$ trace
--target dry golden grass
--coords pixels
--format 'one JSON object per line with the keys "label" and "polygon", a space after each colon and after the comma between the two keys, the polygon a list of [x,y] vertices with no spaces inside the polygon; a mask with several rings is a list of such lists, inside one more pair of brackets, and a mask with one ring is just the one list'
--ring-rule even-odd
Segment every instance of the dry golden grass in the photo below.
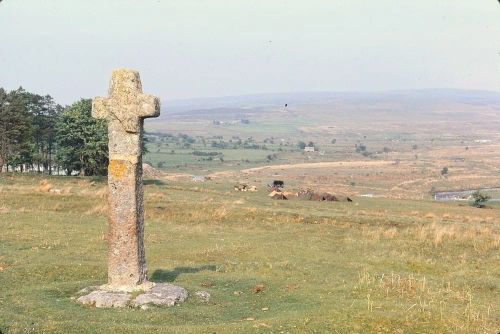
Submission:
{"label": "dry golden grass", "polygon": [[[481,304],[476,304],[473,290],[469,287],[456,285],[449,282],[440,283],[430,280],[425,276],[416,276],[412,274],[407,275],[394,273],[374,275],[365,269],[358,273],[358,281],[353,290],[354,295],[366,295],[366,307],[370,313],[377,309],[387,308],[383,301],[387,298],[395,298],[400,300],[390,312],[399,312],[405,314],[406,321],[413,321],[423,316],[431,317],[438,321],[446,323],[460,331],[468,332],[467,328],[482,328],[487,332],[486,328],[490,328],[489,323],[495,311],[495,303]],[[458,303],[464,306],[450,309],[449,306]]]}
{"label": "dry golden grass", "polygon": [[428,212],[430,213],[427,213],[424,217],[427,219],[432,220],[437,218],[437,217],[434,213]]}
{"label": "dry golden grass", "polygon": [[159,192],[149,192],[144,195],[145,200],[149,202],[159,203],[160,202],[166,202],[168,201],[168,197],[167,194]]}
{"label": "dry golden grass", "polygon": [[434,222],[429,224],[423,224],[415,227],[409,228],[407,233],[416,237],[422,241],[431,241],[435,247],[443,246],[444,243],[449,242],[456,242],[464,244],[472,244],[475,250],[481,252],[485,252],[491,250],[498,250],[500,243],[500,235],[499,231],[489,226],[480,226],[474,225],[470,226],[466,225],[444,225],[441,223]]}
{"label": "dry golden grass", "polygon": [[49,192],[53,187],[49,182],[47,179],[44,179],[40,181],[39,185],[37,190],[40,192]]}
{"label": "dry golden grass", "polygon": [[108,193],[107,187],[103,187],[99,189],[100,190],[95,191],[95,196],[99,197],[100,198],[105,198],[107,197],[107,193]]}
{"label": "dry golden grass", "polygon": [[442,220],[444,221],[448,221],[452,220],[452,216],[448,213],[444,213],[442,216]]}
{"label": "dry golden grass", "polygon": [[0,212],[1,214],[5,214],[11,211],[9,209],[7,206],[3,205],[1,206],[0,207]]}
{"label": "dry golden grass", "polygon": [[107,204],[99,204],[92,207],[85,212],[86,215],[95,216],[102,216],[107,215]]}
{"label": "dry golden grass", "polygon": [[395,228],[391,228],[384,231],[383,234],[385,238],[392,239],[396,237],[398,233],[398,230]]}
{"label": "dry golden grass", "polygon": [[226,207],[227,206],[222,205],[214,210],[212,214],[212,218],[217,222],[219,222],[223,220],[228,215],[228,211]]}

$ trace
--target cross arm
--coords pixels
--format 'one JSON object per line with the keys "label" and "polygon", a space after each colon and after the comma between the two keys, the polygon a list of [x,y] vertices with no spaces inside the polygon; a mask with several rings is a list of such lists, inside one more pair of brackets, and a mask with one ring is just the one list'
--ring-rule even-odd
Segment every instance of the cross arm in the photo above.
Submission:
{"label": "cross arm", "polygon": [[160,99],[157,97],[151,95],[145,94],[140,94],[139,97],[139,117],[141,118],[158,117],[160,113]]}
{"label": "cross arm", "polygon": [[93,99],[92,104],[92,117],[99,119],[106,119],[108,116],[110,111],[108,106],[109,102],[109,98],[101,97],[97,97]]}

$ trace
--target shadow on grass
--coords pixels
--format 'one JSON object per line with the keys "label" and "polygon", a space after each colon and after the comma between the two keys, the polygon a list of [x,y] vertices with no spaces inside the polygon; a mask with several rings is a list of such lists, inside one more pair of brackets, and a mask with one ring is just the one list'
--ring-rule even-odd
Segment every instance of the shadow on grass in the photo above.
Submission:
{"label": "shadow on grass", "polygon": [[217,270],[215,265],[204,265],[197,267],[177,267],[173,270],[167,270],[159,269],[155,270],[150,278],[151,281],[159,283],[164,282],[171,282],[175,281],[177,277],[181,274],[188,273],[195,273],[206,270],[213,271]]}
{"label": "shadow on grass", "polygon": [[144,179],[143,182],[144,185],[156,185],[158,186],[167,184],[164,181],[155,179]]}

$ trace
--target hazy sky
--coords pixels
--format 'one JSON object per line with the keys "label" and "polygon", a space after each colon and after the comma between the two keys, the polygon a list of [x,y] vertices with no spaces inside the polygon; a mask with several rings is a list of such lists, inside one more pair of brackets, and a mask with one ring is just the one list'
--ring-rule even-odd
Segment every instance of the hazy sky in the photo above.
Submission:
{"label": "hazy sky", "polygon": [[0,86],[11,89],[21,85],[31,91],[51,94],[58,102],[69,103],[79,98],[106,94],[109,77],[113,68],[130,67],[140,71],[145,91],[166,99],[296,91],[344,91],[428,88],[468,88],[500,91],[500,5],[498,0],[291,0],[227,0],[140,0],[5,0],[0,3]]}

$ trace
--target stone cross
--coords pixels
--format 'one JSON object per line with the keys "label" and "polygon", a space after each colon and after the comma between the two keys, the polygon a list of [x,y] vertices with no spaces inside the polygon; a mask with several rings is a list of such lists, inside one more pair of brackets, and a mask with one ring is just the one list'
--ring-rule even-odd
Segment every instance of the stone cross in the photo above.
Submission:
{"label": "stone cross", "polygon": [[108,180],[108,220],[109,230],[108,241],[109,245],[108,254],[108,281],[107,288],[126,291],[139,290],[147,286],[145,257],[143,240],[144,236],[144,218],[142,164],[142,143],[144,118],[160,116],[160,102],[158,98],[150,95],[143,94],[139,72],[127,69],[116,69],[112,74],[108,93],[109,97],[97,97],[93,100],[92,109],[92,116],[99,119],[106,119],[108,123],[109,153]]}
{"label": "stone cross", "polygon": [[[76,300],[85,305],[92,305],[96,307],[125,307],[129,306],[147,308],[149,304],[161,306],[171,306],[184,302],[188,296],[187,289],[167,283],[152,283],[147,280],[144,250],[144,213],[141,146],[142,148],[143,124],[144,117],[158,117],[160,110],[160,103],[157,97],[143,94],[139,73],[135,71],[124,69],[113,70],[107,98],[98,97],[93,100],[92,109],[93,117],[107,120],[108,126],[109,154],[108,179],[108,223],[109,227],[108,242],[108,283],[102,286],[85,288],[79,292],[81,296]],[[131,293],[133,291],[141,291],[138,295]]]}

